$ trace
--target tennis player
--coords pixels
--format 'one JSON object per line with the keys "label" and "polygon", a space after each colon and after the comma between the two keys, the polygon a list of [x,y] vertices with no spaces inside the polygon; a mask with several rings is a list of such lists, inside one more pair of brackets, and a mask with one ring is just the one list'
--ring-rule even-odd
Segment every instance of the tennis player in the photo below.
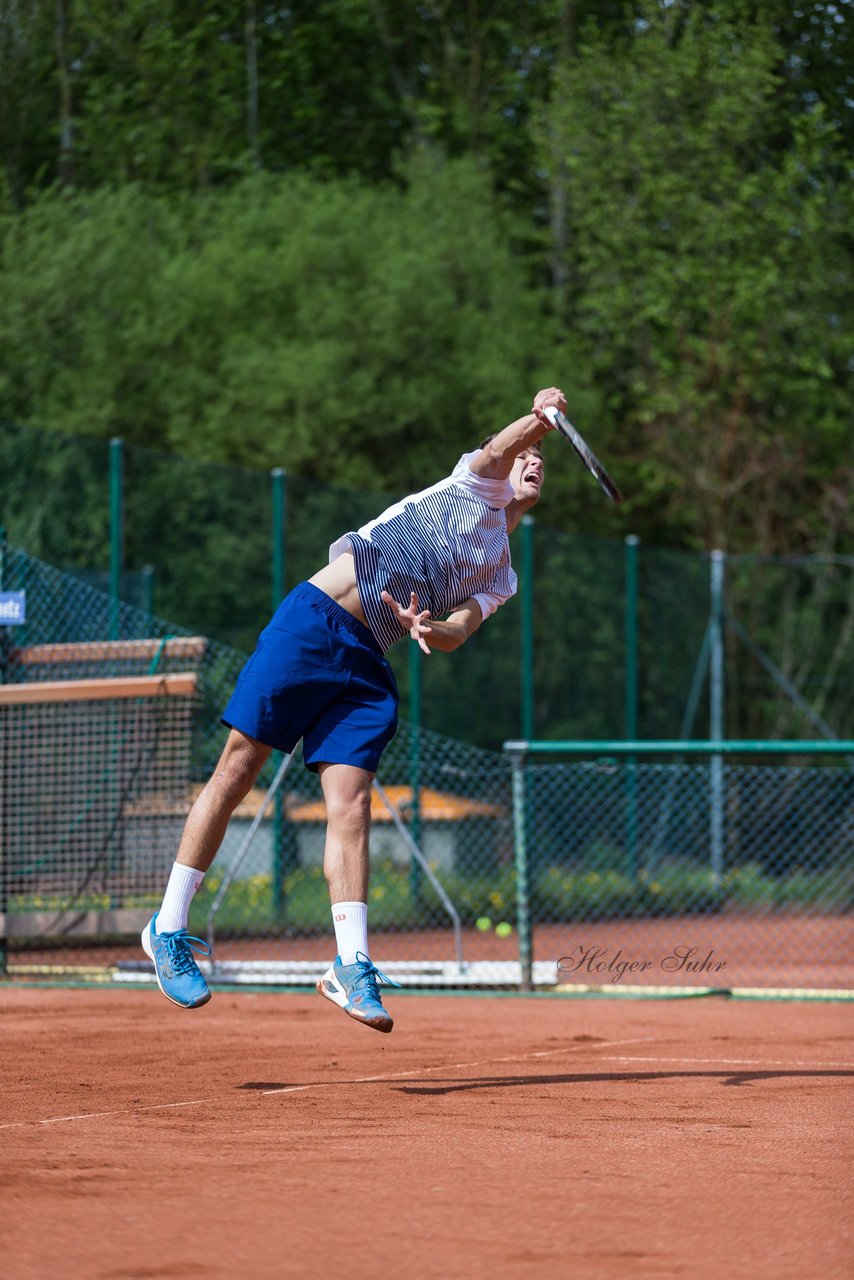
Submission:
{"label": "tennis player", "polygon": [[538,392],[531,411],[461,458],[449,477],[385,510],[375,521],[333,543],[327,566],[289,593],[260,637],[256,650],[243,669],[222,719],[231,730],[217,768],[191,808],[162,904],[141,935],[143,948],[154,962],[159,988],[172,1002],[189,1009],[208,1002],[211,993],[193,954],[211,955],[207,944],[186,931],[190,902],[217,853],[233,811],[250,790],[273,749],[291,753],[302,738],[305,766],[319,774],[327,810],[324,870],[330,893],[338,956],[317,985],[318,991],[355,1019],[385,1033],[394,1023],[382,1003],[377,984],[393,985],[370,960],[367,930],[371,785],[383,752],[398,726],[398,695],[394,675],[385,655],[391,645],[407,635],[426,653],[458,649],[516,589],[507,536],[539,498],[545,472],[538,442],[552,427],[543,412],[547,407],[567,408],[562,391],[551,388]]}

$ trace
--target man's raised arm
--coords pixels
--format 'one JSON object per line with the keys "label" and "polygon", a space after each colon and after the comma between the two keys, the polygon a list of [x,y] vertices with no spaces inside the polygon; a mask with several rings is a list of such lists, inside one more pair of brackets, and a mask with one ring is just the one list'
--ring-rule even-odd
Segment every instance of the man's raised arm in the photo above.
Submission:
{"label": "man's raised arm", "polygon": [[559,388],[549,388],[537,392],[531,413],[512,423],[496,434],[470,463],[470,470],[475,474],[495,479],[506,479],[510,474],[516,457],[539,442],[553,426],[544,415],[544,410],[551,405],[558,408],[563,412],[567,411],[564,393]]}

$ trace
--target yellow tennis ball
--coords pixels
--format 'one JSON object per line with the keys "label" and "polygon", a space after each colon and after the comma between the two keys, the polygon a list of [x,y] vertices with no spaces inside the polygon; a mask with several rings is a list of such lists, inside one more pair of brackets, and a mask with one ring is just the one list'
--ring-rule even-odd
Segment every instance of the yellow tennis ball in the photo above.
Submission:
{"label": "yellow tennis ball", "polygon": [[503,938],[511,936],[513,932],[513,926],[507,922],[501,922],[496,926],[495,931],[497,936]]}
{"label": "yellow tennis ball", "polygon": [[484,932],[491,930],[492,923],[489,917],[481,916],[475,921],[477,930]]}

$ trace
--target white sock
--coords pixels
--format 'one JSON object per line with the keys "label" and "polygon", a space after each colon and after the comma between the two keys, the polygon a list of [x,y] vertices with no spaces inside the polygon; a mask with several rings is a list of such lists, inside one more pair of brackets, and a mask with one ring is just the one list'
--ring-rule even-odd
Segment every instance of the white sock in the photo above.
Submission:
{"label": "white sock", "polygon": [[355,964],[357,951],[368,957],[367,926],[367,904],[362,902],[341,902],[332,904],[332,911],[338,954],[343,965]]}
{"label": "white sock", "polygon": [[187,927],[190,904],[206,873],[176,862],[172,868],[162,904],[157,916],[156,929],[158,934],[176,931]]}

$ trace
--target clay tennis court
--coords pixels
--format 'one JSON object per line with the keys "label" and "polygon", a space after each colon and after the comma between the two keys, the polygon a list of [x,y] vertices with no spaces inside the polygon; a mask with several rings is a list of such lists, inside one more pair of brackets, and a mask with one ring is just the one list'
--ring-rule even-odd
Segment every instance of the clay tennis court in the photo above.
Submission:
{"label": "clay tennis court", "polygon": [[3,1275],[14,1280],[51,1276],[116,1280],[165,1277],[485,1277],[841,1277],[851,1274],[851,1109],[854,1027],[843,1003],[741,1002],[720,998],[667,1000],[401,995],[388,998],[398,1022],[391,1037],[370,1033],[313,995],[219,991],[207,1007],[189,1015],[166,1003],[156,991],[8,988],[2,990]]}

